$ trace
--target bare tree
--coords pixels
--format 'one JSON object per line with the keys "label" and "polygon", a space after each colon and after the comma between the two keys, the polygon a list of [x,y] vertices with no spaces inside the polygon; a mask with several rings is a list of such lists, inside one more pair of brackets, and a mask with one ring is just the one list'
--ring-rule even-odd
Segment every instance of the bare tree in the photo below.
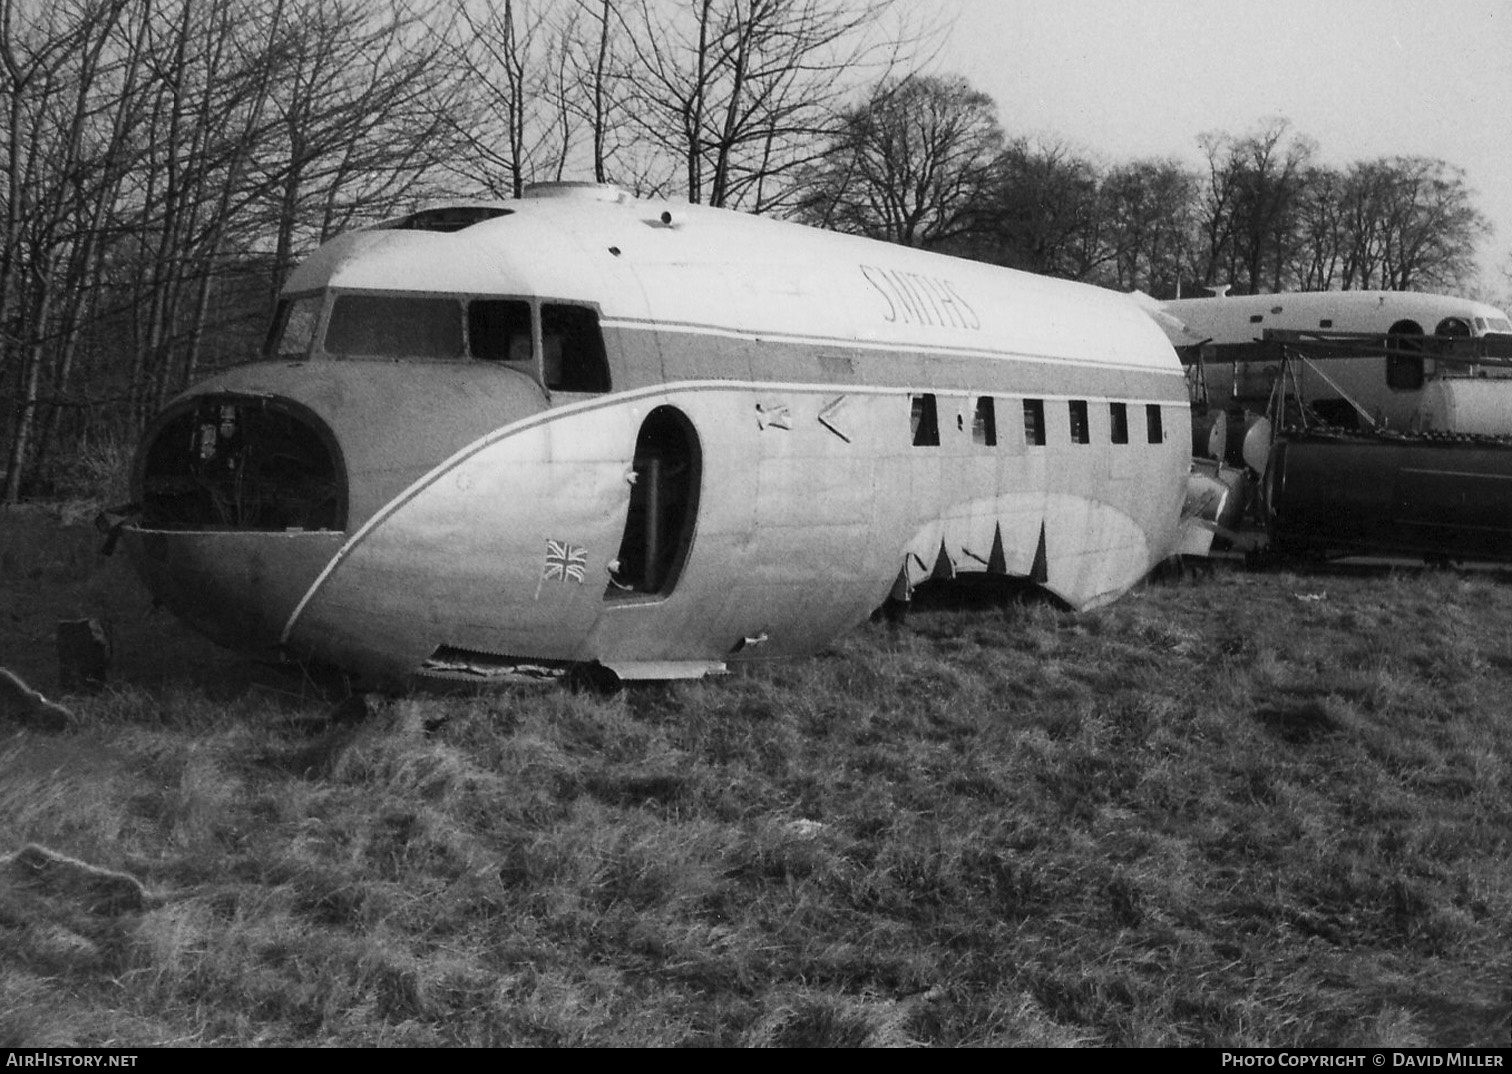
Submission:
{"label": "bare tree", "polygon": [[1213,283],[1218,275],[1226,274],[1229,282],[1247,291],[1281,290],[1286,266],[1294,258],[1304,186],[1315,147],[1310,139],[1290,134],[1290,123],[1275,118],[1243,138],[1212,132],[1199,138],[1208,161],[1209,183],[1200,225],[1209,242],[1204,270],[1204,283]]}
{"label": "bare tree", "polygon": [[516,197],[541,173],[551,174],[551,160],[564,161],[572,131],[558,128],[548,103],[561,96],[553,74],[553,51],[560,55],[559,28],[549,23],[547,6],[512,0],[480,5],[459,0],[456,8],[459,18],[456,50],[458,79],[465,80],[472,88],[445,117],[463,152],[448,166],[467,181],[494,196]]}
{"label": "bare tree", "polygon": [[1064,143],[1050,139],[1015,139],[999,158],[996,188],[991,207],[991,260],[1031,271],[1073,279],[1091,279],[1109,257],[1105,232],[1107,223],[1101,202],[1101,175],[1096,164]]}
{"label": "bare tree", "polygon": [[849,90],[862,79],[887,74],[921,38],[888,23],[899,7],[895,0],[698,0],[685,6],[633,0],[619,14],[626,38],[628,70],[638,93],[629,111],[641,136],[678,162],[689,201],[770,210],[785,201],[787,179],[821,152],[826,135],[832,133]]}
{"label": "bare tree", "polygon": [[1144,160],[1112,168],[1102,180],[1102,201],[1108,218],[1105,231],[1110,249],[1113,285],[1124,290],[1140,289],[1158,297],[1178,297],[1186,260],[1196,241],[1193,231],[1198,177],[1174,160]]}
{"label": "bare tree", "polygon": [[1299,246],[1291,283],[1304,289],[1357,288],[1411,289],[1428,287],[1463,290],[1472,280],[1477,243],[1489,233],[1489,223],[1475,207],[1462,171],[1442,161],[1418,157],[1390,157],[1354,163],[1345,170],[1311,169],[1304,185]]}
{"label": "bare tree", "polygon": [[1477,242],[1491,232],[1489,220],[1472,205],[1472,197],[1462,170],[1443,161],[1417,157],[1394,157],[1385,163],[1393,181],[1389,184],[1390,200],[1382,214],[1383,268],[1382,285],[1390,289],[1405,290],[1426,287],[1459,287],[1474,275],[1474,258]]}
{"label": "bare tree", "polygon": [[808,222],[907,245],[938,248],[966,236],[978,222],[1003,139],[992,100],[959,77],[917,76],[880,83],[866,103],[846,112],[823,160],[810,171],[797,214]]}
{"label": "bare tree", "polygon": [[379,217],[423,190],[439,159],[450,155],[452,128],[445,118],[455,91],[443,39],[398,0],[387,8],[357,0],[298,0],[269,49],[269,60],[276,64],[269,125],[258,151],[259,169],[250,178],[268,192],[277,241],[270,283],[275,290],[299,248],[327,237],[357,219]]}
{"label": "bare tree", "polygon": [[127,6],[126,0],[113,0],[24,8],[10,0],[0,0],[0,92],[9,126],[5,142],[4,231],[0,247],[0,384],[14,403],[8,421],[4,502],[16,501],[51,422],[42,400],[42,389],[68,379],[78,331],[82,291],[98,262],[102,200],[111,196],[121,173],[113,158],[119,149],[126,118],[101,100],[101,87],[111,85],[122,72],[107,50]]}
{"label": "bare tree", "polygon": [[[5,498],[14,499],[40,470],[55,436],[102,425],[83,413],[116,405],[132,427],[197,372],[206,338],[244,340],[214,324],[220,314],[264,320],[285,269],[301,250],[359,217],[384,214],[420,189],[447,148],[438,120],[455,85],[437,59],[441,36],[407,7],[379,8],[336,0],[70,0],[49,5],[0,0],[0,106],[3,110],[0,260],[0,430],[6,446]],[[267,282],[260,303],[237,280],[255,267]]]}
{"label": "bare tree", "polygon": [[1328,167],[1315,167],[1308,170],[1298,208],[1298,246],[1290,270],[1291,286],[1301,290],[1325,290],[1338,286],[1349,289],[1350,212],[1348,176],[1343,172]]}

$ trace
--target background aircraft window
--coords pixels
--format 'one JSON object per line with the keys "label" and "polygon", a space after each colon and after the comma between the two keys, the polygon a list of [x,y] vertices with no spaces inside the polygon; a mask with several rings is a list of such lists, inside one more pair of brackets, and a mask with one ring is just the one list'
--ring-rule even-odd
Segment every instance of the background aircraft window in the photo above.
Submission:
{"label": "background aircraft window", "polygon": [[280,302],[275,324],[274,335],[276,342],[270,352],[280,358],[307,358],[315,332],[323,299],[319,294]]}
{"label": "background aircraft window", "polygon": [[1386,366],[1386,378],[1388,387],[1397,390],[1420,390],[1424,380],[1424,364],[1421,354],[1394,352],[1387,355]]}
{"label": "background aircraft window", "polygon": [[1147,432],[1147,442],[1152,443],[1163,443],[1163,425],[1161,408],[1159,404],[1146,404]]}
{"label": "background aircraft window", "polygon": [[427,298],[374,294],[346,294],[336,297],[325,336],[325,350],[334,355],[454,359],[463,357],[462,312],[458,301],[448,298]]}
{"label": "background aircraft window", "polygon": [[596,311],[588,307],[546,304],[542,306],[541,317],[544,377],[547,389],[571,392],[606,392],[611,386],[605,349]]}
{"label": "background aircraft window", "polygon": [[1385,371],[1388,387],[1399,390],[1416,390],[1421,389],[1424,377],[1422,327],[1414,321],[1404,319],[1393,324],[1388,330],[1388,352]]}
{"label": "background aircraft window", "polygon": [[996,446],[997,442],[995,403],[991,397],[978,397],[973,422],[973,441],[984,446]]}
{"label": "background aircraft window", "polygon": [[1086,401],[1080,400],[1071,400],[1069,404],[1070,428],[1071,439],[1073,443],[1086,444],[1090,442],[1088,411],[1088,405]]}
{"label": "background aircraft window", "polygon": [[1359,429],[1359,414],[1350,402],[1342,398],[1331,398],[1329,399],[1315,399],[1309,404],[1309,408],[1324,424],[1338,428]]}
{"label": "background aircraft window", "polygon": [[1037,446],[1043,446],[1046,442],[1043,401],[1038,399],[1025,399],[1023,403],[1025,438],[1026,445]]}
{"label": "background aircraft window", "polygon": [[914,446],[938,446],[940,442],[939,435],[935,395],[931,394],[912,395],[911,414],[912,442]]}
{"label": "background aircraft window", "polygon": [[[1435,330],[1435,334],[1441,337],[1462,338],[1470,337],[1473,333],[1471,325],[1467,319],[1456,316],[1450,316],[1440,321]],[[1432,372],[1439,375],[1448,374],[1466,374],[1470,372],[1470,363],[1448,359],[1443,359],[1436,362],[1434,367],[1425,369],[1425,373]],[[1452,353],[1452,343],[1444,348]]]}
{"label": "background aircraft window", "polygon": [[489,300],[472,300],[468,305],[468,333],[469,351],[473,357],[491,361],[530,362],[532,358],[531,331],[531,310],[528,302],[520,300]]}
{"label": "background aircraft window", "polygon": [[1109,405],[1111,441],[1116,444],[1125,444],[1129,443],[1128,429],[1127,408],[1125,403],[1112,401]]}

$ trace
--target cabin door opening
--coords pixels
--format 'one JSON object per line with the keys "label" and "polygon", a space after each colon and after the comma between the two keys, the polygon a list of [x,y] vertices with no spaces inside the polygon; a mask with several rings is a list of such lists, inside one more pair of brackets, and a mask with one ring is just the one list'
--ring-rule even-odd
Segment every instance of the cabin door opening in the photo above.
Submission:
{"label": "cabin door opening", "polygon": [[701,456],[696,432],[687,417],[675,407],[661,406],[652,411],[643,422],[636,442],[633,464],[634,476],[625,531],[605,598],[641,595],[667,596],[676,584],[691,545],[696,519],[701,477]]}

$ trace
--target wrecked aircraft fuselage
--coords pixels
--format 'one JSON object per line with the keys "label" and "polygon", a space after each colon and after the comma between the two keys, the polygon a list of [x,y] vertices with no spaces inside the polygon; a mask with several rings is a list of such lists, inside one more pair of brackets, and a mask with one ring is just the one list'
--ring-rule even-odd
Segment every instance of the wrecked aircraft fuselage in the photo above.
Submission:
{"label": "wrecked aircraft fuselage", "polygon": [[626,679],[695,676],[743,660],[808,654],[928,577],[977,572],[1021,578],[1080,608],[1115,599],[1176,547],[1189,461],[1189,417],[1182,370],[1164,336],[1125,295],[723,211],[642,202],[593,186],[502,204],[436,210],[335,239],[290,277],[266,360],[211,377],[173,402],[147,431],[134,468],[138,516],[122,535],[152,593],[203,632],[230,646],[333,663],[377,684],[431,677],[480,682],[597,664]]}

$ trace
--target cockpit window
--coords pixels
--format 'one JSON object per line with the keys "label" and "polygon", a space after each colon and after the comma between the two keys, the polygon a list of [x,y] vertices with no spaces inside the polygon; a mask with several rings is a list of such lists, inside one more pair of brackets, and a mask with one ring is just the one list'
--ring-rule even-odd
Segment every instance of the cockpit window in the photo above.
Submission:
{"label": "cockpit window", "polygon": [[541,309],[541,328],[545,385],[549,390],[571,392],[604,392],[610,389],[609,372],[602,335],[596,311],[587,307],[544,303]]}
{"label": "cockpit window", "polygon": [[[469,358],[514,366],[539,380],[550,392],[599,393],[610,390],[610,374],[604,339],[594,307],[555,303],[539,304],[539,330],[536,334],[535,303],[519,298],[429,297],[380,293],[340,293],[333,302],[324,337],[324,350],[334,357],[385,357],[421,360],[458,360]],[[310,322],[301,329],[307,341],[319,310],[319,298],[312,298],[310,312],[298,315]],[[294,337],[295,315],[291,312],[284,335]]]}
{"label": "cockpit window", "polygon": [[318,321],[322,303],[322,295],[312,295],[293,299],[286,299],[280,302],[277,318],[274,343],[270,351],[275,358],[307,359]]}
{"label": "cockpit window", "polygon": [[462,316],[459,302],[454,299],[370,294],[347,294],[336,297],[325,336],[325,351],[338,356],[378,356],[400,358],[458,359],[464,356]]}
{"label": "cockpit window", "polygon": [[518,300],[478,299],[468,303],[468,333],[469,353],[475,358],[491,361],[527,363],[532,362],[531,311],[529,302]]}
{"label": "cockpit window", "polygon": [[1491,317],[1487,319],[1489,331],[1507,333],[1512,333],[1512,321],[1504,317]]}

